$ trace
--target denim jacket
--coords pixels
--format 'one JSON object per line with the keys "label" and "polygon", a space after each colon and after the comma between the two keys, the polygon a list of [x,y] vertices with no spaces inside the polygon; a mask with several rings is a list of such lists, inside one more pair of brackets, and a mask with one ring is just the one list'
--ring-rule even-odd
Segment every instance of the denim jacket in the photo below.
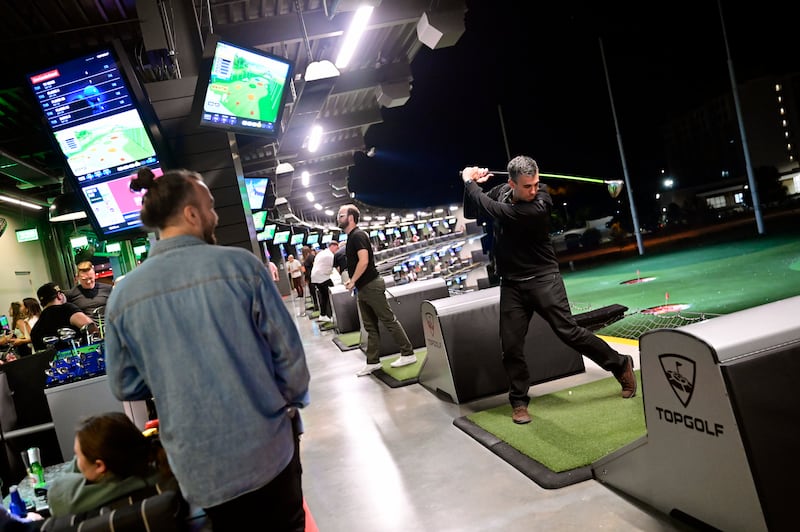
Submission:
{"label": "denim jacket", "polygon": [[252,253],[240,248],[209,245],[193,236],[180,236],[157,241],[152,247],[149,258],[117,283],[106,307],[105,343],[108,380],[113,393],[121,400],[141,400],[153,396],[158,412],[161,440],[186,500],[202,507],[215,506],[266,484],[285,468],[294,454],[294,442],[288,408],[307,406],[309,376],[300,335],[266,268]]}

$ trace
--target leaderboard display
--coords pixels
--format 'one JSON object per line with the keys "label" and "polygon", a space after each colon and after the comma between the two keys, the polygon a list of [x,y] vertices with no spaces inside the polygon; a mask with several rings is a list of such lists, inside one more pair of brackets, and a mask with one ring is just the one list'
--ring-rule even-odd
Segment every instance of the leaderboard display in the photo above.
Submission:
{"label": "leaderboard display", "polygon": [[28,80],[50,128],[52,134],[88,206],[97,230],[105,237],[127,232],[142,227],[139,215],[143,194],[130,191],[130,181],[141,167],[150,167],[157,176],[162,175],[161,164],[150,131],[143,120],[139,107],[131,92],[129,83],[114,52],[108,49],[56,65],[28,76]]}

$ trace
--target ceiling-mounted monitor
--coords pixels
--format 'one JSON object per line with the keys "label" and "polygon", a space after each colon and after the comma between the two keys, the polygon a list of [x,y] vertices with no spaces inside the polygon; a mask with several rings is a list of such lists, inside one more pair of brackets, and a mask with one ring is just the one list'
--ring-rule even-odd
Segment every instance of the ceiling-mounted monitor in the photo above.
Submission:
{"label": "ceiling-mounted monitor", "polygon": [[150,167],[157,177],[162,175],[163,150],[158,149],[161,144],[161,135],[153,112],[123,50],[115,42],[112,47],[56,64],[29,74],[27,79],[42,110],[54,142],[66,161],[67,178],[80,194],[98,237],[104,240],[142,231],[140,213],[143,192],[131,192],[129,183],[141,167]]}
{"label": "ceiling-mounted monitor", "polygon": [[333,233],[327,233],[322,235],[321,242],[323,244],[327,244],[333,241]]}
{"label": "ceiling-mounted monitor", "polygon": [[277,138],[281,135],[281,121],[284,107],[291,90],[291,81],[293,73],[293,62],[257,49],[249,48],[219,39],[218,35],[211,35],[207,41],[203,60],[198,79],[193,106],[193,115],[200,126],[219,129],[247,135]]}
{"label": "ceiling-mounted monitor", "polygon": [[291,230],[283,230],[275,232],[273,240],[273,244],[284,244],[288,243],[291,234]]}
{"label": "ceiling-mounted monitor", "polygon": [[306,238],[305,243],[305,244],[310,246],[315,245],[319,243],[320,233],[318,232],[309,232]]}
{"label": "ceiling-mounted monitor", "polygon": [[265,196],[269,182],[269,178],[266,177],[252,178],[245,177],[244,179],[247,195],[251,210],[259,210],[264,208],[264,202]]}
{"label": "ceiling-mounted monitor", "polygon": [[301,233],[296,233],[292,234],[290,241],[291,246],[292,245],[300,245],[304,242],[306,235],[304,232],[299,232]]}
{"label": "ceiling-mounted monitor", "polygon": [[264,230],[266,224],[268,212],[266,211],[253,212],[252,215],[254,224],[254,228],[256,232],[260,232]]}

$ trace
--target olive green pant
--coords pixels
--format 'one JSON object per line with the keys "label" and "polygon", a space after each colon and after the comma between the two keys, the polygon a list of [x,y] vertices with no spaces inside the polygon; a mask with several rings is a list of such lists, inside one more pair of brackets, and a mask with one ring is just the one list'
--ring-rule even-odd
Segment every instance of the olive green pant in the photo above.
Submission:
{"label": "olive green pant", "polygon": [[357,300],[364,328],[368,336],[367,340],[366,359],[367,364],[374,364],[379,363],[380,351],[380,340],[379,323],[382,323],[389,332],[400,349],[401,355],[406,356],[413,354],[413,347],[405,331],[393,312],[386,298],[384,281],[380,276],[368,283],[357,291]]}

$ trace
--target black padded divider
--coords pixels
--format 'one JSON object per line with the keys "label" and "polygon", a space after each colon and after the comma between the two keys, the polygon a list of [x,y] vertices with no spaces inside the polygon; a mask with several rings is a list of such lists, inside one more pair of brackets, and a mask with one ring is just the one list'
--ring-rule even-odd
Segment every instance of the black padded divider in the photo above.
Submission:
{"label": "black padded divider", "polygon": [[[502,353],[499,335],[499,286],[437,301],[425,302],[422,311],[426,324],[427,361],[419,376],[420,384],[442,397],[457,403],[462,403],[507,392],[509,384],[502,363]],[[532,385],[584,372],[585,368],[582,355],[562,342],[539,315],[535,314],[526,337],[525,354],[530,373]],[[585,327],[600,321],[607,323],[622,315],[627,308],[620,305],[612,305],[587,313],[575,314],[576,322]]]}
{"label": "black padded divider", "polygon": [[734,363],[721,365],[722,376],[726,381],[731,403],[740,431],[755,485],[769,530],[789,530],[795,528],[797,519],[794,505],[797,494],[789,487],[800,475],[800,463],[795,456],[799,447],[800,421],[796,386],[800,368],[800,344],[785,345]]}

